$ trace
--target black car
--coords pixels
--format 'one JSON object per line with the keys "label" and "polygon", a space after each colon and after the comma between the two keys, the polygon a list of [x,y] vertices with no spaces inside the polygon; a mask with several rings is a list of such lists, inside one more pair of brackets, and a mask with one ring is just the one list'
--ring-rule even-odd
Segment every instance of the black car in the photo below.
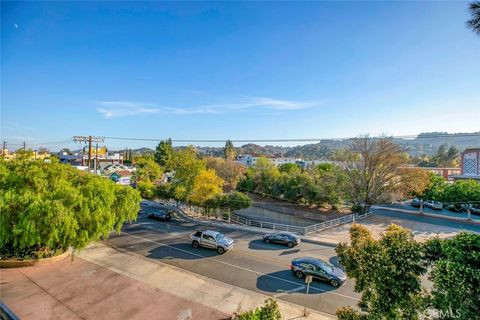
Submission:
{"label": "black car", "polygon": [[148,214],[148,217],[152,219],[164,221],[168,221],[171,219],[171,215],[169,211],[158,210]]}
{"label": "black car", "polygon": [[291,248],[297,245],[301,242],[300,238],[296,235],[290,232],[286,232],[283,231],[264,235],[263,240],[266,243],[275,243],[287,245],[290,249]]}
{"label": "black car", "polygon": [[418,198],[414,198],[410,203],[411,206],[419,208],[421,206],[421,202]]}
{"label": "black car", "polygon": [[346,282],[347,277],[344,271],[339,268],[335,267],[328,263],[317,258],[303,257],[293,259],[291,265],[291,270],[294,275],[298,278],[303,278],[307,275],[311,275],[314,278],[328,283],[334,287],[338,287]]}

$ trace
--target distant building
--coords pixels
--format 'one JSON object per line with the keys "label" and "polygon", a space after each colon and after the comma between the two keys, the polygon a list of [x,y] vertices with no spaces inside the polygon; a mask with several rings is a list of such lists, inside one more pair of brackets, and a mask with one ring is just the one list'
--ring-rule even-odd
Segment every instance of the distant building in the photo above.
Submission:
{"label": "distant building", "polygon": [[460,174],[461,172],[461,168],[451,167],[423,167],[415,166],[411,165],[413,166],[405,166],[400,168],[403,169],[417,169],[422,170],[433,173],[438,176],[442,176],[444,178],[449,181],[453,181],[455,176]]}
{"label": "distant building", "polygon": [[476,180],[480,183],[480,148],[470,148],[461,153],[461,174],[453,176],[454,180],[467,179],[472,179]]}
{"label": "distant building", "polygon": [[[36,151],[38,150],[27,150],[27,155],[29,156],[30,160],[46,160],[50,158],[52,154],[46,153],[40,153]],[[6,161],[14,159],[18,156],[17,152],[11,152],[6,148],[2,148],[0,151],[0,156]]]}
{"label": "distant building", "polygon": [[110,176],[110,179],[118,184],[125,185],[129,185],[131,184],[132,172],[125,170],[121,171],[117,171],[113,172]]}
{"label": "distant building", "polygon": [[[257,160],[262,157],[256,156],[251,155],[253,154],[245,154],[237,156],[236,161],[248,167],[254,167],[256,164]],[[264,157],[266,158],[273,164],[277,166],[290,163],[295,164],[299,161],[301,161],[301,159],[286,157]]]}
{"label": "distant building", "polygon": [[[98,159],[98,167],[100,167],[104,164],[123,164],[123,156],[119,153],[109,153],[105,147],[99,148],[98,151],[98,156],[96,153],[96,148],[92,147],[91,152],[91,159],[92,167],[94,166],[94,162]],[[69,163],[73,165],[78,165],[83,166],[87,164],[89,156],[88,150],[83,152],[77,153],[70,155],[64,152],[58,154],[60,161],[64,163]]]}

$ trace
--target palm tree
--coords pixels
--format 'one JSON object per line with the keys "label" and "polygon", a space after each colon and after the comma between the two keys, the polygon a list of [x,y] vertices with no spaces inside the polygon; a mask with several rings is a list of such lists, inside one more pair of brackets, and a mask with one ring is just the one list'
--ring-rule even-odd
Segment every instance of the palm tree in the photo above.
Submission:
{"label": "palm tree", "polygon": [[472,16],[472,18],[466,22],[467,26],[467,27],[471,29],[476,33],[480,35],[480,1],[475,1],[470,4],[469,8],[471,12]]}

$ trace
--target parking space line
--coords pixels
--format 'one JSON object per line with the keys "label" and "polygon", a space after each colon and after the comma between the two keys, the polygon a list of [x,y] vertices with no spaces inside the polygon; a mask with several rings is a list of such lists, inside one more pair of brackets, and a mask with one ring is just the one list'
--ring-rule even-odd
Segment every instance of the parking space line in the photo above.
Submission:
{"label": "parking space line", "polygon": [[[179,251],[198,257],[208,260],[242,270],[262,276],[263,276],[288,283],[296,285],[300,283],[289,280],[267,274],[262,273],[254,270],[239,266],[226,262],[215,259],[212,257],[205,256],[200,254],[194,253],[190,251],[178,248],[172,246],[161,242],[138,236],[126,232],[124,233],[135,238],[142,239],[142,240],[154,243]],[[356,301],[360,300],[358,298],[338,293],[327,290],[313,286],[310,286],[311,289],[315,290],[329,294],[335,295]]]}

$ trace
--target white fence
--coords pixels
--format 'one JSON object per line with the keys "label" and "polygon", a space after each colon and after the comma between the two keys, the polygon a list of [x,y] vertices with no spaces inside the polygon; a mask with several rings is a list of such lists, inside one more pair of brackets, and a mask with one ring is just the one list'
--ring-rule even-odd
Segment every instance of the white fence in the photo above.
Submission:
{"label": "white fence", "polygon": [[251,227],[255,227],[259,228],[268,229],[276,231],[288,231],[296,234],[303,235],[319,231],[344,224],[352,222],[359,220],[371,215],[373,212],[369,212],[355,217],[353,214],[324,222],[304,227],[269,222],[258,220],[250,219],[234,214],[230,214],[230,222]]}
{"label": "white fence", "polygon": [[208,219],[221,220],[225,222],[238,224],[249,227],[253,227],[277,231],[286,231],[301,235],[304,235],[355,221],[362,219],[371,215],[372,211],[359,215],[351,214],[335,219],[320,223],[319,223],[304,227],[277,223],[265,221],[246,218],[237,214],[224,212],[217,210],[209,216],[202,214],[202,208],[188,205],[171,201],[167,201],[167,204],[174,206],[182,210],[186,214],[197,217],[202,217]]}

